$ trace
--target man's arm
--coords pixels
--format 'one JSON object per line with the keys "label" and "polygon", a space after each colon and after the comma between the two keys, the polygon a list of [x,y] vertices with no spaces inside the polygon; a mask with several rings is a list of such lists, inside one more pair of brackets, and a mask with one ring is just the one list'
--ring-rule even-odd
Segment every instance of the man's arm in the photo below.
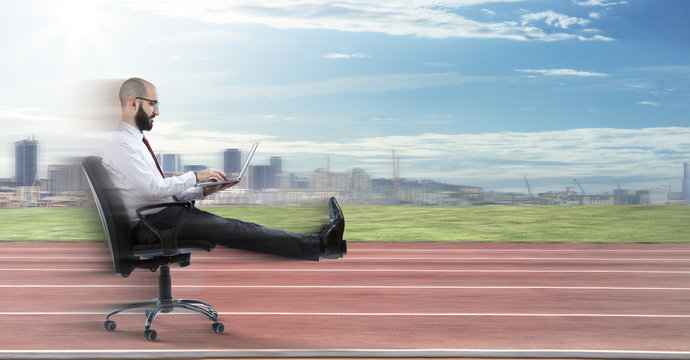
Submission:
{"label": "man's arm", "polygon": [[103,157],[104,165],[108,168],[112,175],[119,177],[122,185],[130,188],[129,190],[138,194],[141,200],[153,202],[181,193],[195,185],[196,181],[196,177],[192,171],[179,176],[164,178],[157,172],[152,172],[150,168],[138,150],[123,142],[116,142],[108,145],[104,152]]}

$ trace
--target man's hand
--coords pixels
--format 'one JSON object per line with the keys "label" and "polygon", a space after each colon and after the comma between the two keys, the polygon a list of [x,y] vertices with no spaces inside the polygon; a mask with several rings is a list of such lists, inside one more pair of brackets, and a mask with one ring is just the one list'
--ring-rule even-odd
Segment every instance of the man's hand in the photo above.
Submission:
{"label": "man's hand", "polygon": [[195,172],[197,182],[207,182],[211,181],[211,182],[228,180],[227,175],[223,172],[219,170],[213,169],[207,169],[201,171]]}
{"label": "man's hand", "polygon": [[203,196],[207,196],[213,193],[227,189],[239,183],[241,181],[236,181],[238,182],[233,182],[225,184],[217,185],[210,185],[203,188]]}

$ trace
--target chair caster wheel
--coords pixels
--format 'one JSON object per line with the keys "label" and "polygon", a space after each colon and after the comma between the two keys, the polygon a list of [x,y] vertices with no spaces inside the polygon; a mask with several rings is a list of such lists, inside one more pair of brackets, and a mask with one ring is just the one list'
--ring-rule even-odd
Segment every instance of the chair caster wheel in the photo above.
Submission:
{"label": "chair caster wheel", "polygon": [[105,329],[111,332],[115,330],[117,326],[115,321],[108,320],[104,322],[104,325]]}
{"label": "chair caster wheel", "polygon": [[224,325],[221,323],[213,323],[212,325],[212,329],[215,333],[220,334],[222,334],[224,331]]}
{"label": "chair caster wheel", "polygon": [[145,330],[145,334],[144,334],[147,340],[151,341],[155,341],[157,337],[157,333],[155,330],[149,329],[147,330]]}

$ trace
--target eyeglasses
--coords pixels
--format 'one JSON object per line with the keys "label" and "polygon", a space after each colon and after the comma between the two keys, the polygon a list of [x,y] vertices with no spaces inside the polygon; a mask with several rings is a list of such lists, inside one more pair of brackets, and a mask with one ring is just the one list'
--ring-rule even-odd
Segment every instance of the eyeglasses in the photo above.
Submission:
{"label": "eyeglasses", "polygon": [[156,110],[159,108],[159,104],[158,100],[154,100],[148,99],[141,97],[135,97],[135,99],[137,99],[149,101],[151,106]]}

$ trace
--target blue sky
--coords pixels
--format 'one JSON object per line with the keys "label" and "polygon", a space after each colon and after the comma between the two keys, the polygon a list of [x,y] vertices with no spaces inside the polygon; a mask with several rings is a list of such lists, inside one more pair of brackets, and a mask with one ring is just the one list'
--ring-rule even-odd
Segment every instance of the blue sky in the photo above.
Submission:
{"label": "blue sky", "polygon": [[619,185],[632,189],[665,186],[680,192],[684,161],[690,161],[690,28],[687,24],[690,2],[682,0],[547,0],[289,1],[45,1],[6,2],[0,15],[0,42],[4,50],[0,60],[0,120],[1,126],[0,177],[13,177],[13,142],[33,135],[40,141],[41,167],[96,151],[103,132],[119,119],[118,108],[109,104],[121,80],[137,75],[158,85],[161,114],[148,136],[157,151],[182,153],[184,163],[221,167],[221,150],[232,147],[248,148],[252,141],[262,141],[255,162],[267,162],[268,156],[283,156],[285,169],[303,174],[326,165],[328,155],[333,172],[362,167],[375,177],[392,176],[391,149],[400,156],[400,176],[480,186],[488,190],[525,191],[523,176],[527,175],[534,191],[563,190],[577,178],[590,193],[610,191]]}

